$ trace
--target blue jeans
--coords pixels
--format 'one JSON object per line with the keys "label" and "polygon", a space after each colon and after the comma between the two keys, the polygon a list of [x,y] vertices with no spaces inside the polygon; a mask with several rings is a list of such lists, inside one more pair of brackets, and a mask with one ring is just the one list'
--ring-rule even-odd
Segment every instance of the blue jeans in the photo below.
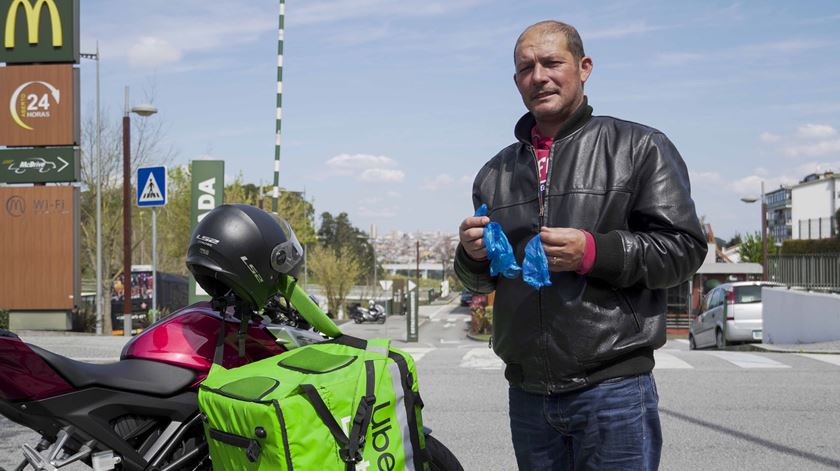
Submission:
{"label": "blue jeans", "polygon": [[643,375],[611,379],[585,389],[562,394],[547,395],[533,394],[511,386],[509,393],[510,420],[513,444],[519,469],[531,471],[566,470],[624,470],[641,471],[658,469],[662,445],[662,438],[658,410],[658,395],[652,372]]}

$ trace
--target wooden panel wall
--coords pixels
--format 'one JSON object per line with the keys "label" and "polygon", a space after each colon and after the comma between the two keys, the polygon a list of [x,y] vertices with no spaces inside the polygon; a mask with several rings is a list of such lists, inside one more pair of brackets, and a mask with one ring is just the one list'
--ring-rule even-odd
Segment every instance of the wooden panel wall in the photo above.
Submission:
{"label": "wooden panel wall", "polygon": [[34,186],[30,187],[0,187],[0,309],[33,310],[68,310],[73,308],[74,296],[78,295],[78,239],[77,189],[69,186]]}

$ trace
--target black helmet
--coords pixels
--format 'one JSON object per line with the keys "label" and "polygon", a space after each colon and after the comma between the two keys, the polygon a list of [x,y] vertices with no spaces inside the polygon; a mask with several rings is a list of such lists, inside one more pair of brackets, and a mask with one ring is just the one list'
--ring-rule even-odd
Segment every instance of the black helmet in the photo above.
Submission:
{"label": "black helmet", "polygon": [[252,206],[237,204],[224,204],[210,211],[197,225],[190,240],[186,262],[188,268],[202,288],[213,297],[223,296],[231,290],[240,298],[257,310],[263,307],[276,292],[281,275],[295,276],[303,259],[303,251],[287,221],[280,217]]}

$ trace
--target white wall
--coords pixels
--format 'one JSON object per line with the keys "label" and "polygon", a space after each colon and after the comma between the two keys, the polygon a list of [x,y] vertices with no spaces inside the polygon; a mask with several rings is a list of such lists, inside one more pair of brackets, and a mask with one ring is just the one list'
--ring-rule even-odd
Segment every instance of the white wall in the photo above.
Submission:
{"label": "white wall", "polygon": [[824,342],[840,340],[840,295],[822,294],[790,290],[783,288],[766,288],[762,288],[763,323],[763,343],[772,344],[790,344]]}
{"label": "white wall", "polygon": [[792,206],[791,210],[792,238],[797,239],[807,237],[807,233],[800,235],[799,221],[805,219],[829,218],[834,215],[837,205],[836,178],[826,178],[792,187]]}

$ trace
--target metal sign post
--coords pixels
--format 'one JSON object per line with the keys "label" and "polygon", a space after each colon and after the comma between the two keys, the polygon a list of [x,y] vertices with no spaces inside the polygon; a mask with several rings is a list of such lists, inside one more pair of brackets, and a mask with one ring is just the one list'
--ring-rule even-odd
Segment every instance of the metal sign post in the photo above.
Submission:
{"label": "metal sign post", "polygon": [[157,167],[147,167],[138,169],[137,187],[138,191],[137,196],[137,203],[139,207],[152,207],[152,213],[152,323],[156,322],[157,318],[157,275],[156,270],[157,260],[156,207],[166,205],[166,166],[159,166]]}
{"label": "metal sign post", "polygon": [[408,283],[408,307],[406,315],[406,342],[418,342],[418,327],[419,305],[419,285],[409,280]]}

